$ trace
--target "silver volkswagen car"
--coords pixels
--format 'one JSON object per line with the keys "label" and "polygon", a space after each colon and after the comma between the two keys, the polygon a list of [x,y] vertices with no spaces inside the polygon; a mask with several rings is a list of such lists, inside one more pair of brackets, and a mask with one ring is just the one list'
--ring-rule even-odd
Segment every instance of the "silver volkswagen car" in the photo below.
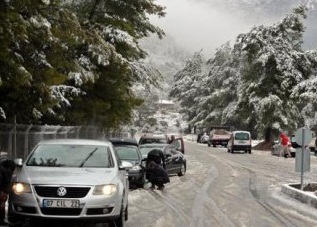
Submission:
{"label": "silver volkswagen car", "polygon": [[8,218],[11,226],[20,225],[26,221],[37,223],[42,220],[46,221],[49,219],[61,221],[86,221],[94,223],[109,223],[115,226],[123,226],[128,217],[128,198],[129,184],[127,176],[127,170],[133,166],[128,162],[121,162],[117,156],[112,144],[110,142],[78,139],[62,139],[60,140],[50,140],[40,142],[33,150],[23,164],[21,164],[13,178],[12,192],[9,197]]}

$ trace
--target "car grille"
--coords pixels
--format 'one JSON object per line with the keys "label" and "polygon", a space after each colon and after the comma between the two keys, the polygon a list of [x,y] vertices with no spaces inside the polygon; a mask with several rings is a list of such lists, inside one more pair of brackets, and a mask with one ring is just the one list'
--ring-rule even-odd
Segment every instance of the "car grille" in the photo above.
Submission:
{"label": "car grille", "polygon": [[[68,191],[67,192],[63,197],[64,198],[81,198],[85,197],[88,193],[90,189],[90,187],[66,187],[64,188]],[[57,193],[57,191],[59,187],[38,186],[36,186],[34,187],[37,194],[38,195],[42,197],[60,197]]]}
{"label": "car grille", "polygon": [[52,215],[69,216],[76,216],[80,215],[80,214],[82,210],[81,208],[71,208],[73,209],[67,208],[41,208],[41,212],[45,215]]}

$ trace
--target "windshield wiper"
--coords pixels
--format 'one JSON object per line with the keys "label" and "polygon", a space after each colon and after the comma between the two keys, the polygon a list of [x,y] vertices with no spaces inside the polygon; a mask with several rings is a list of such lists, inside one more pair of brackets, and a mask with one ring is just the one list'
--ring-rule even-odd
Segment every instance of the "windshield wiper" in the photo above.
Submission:
{"label": "windshield wiper", "polygon": [[78,167],[83,167],[84,165],[91,156],[96,152],[98,148],[95,148],[93,151],[88,154],[88,155]]}

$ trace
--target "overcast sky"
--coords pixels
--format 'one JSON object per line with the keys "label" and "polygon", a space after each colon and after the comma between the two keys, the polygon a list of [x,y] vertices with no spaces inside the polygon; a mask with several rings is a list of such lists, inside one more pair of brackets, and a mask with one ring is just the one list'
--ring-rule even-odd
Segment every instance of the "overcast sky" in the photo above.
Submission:
{"label": "overcast sky", "polygon": [[166,7],[166,16],[163,18],[151,17],[151,22],[164,30],[166,34],[172,36],[178,44],[192,52],[202,50],[206,57],[211,57],[215,50],[228,41],[233,44],[235,39],[238,34],[248,32],[253,26],[262,24],[266,25],[274,23],[285,16],[286,14],[291,13],[291,10],[282,9],[280,10],[285,12],[276,13],[279,9],[272,10],[272,15],[269,16],[266,14],[271,13],[270,9],[265,11],[260,8],[256,8],[251,11],[244,11],[234,7],[230,9],[220,2],[222,1],[210,0],[204,2],[204,0],[157,0],[155,3]]}

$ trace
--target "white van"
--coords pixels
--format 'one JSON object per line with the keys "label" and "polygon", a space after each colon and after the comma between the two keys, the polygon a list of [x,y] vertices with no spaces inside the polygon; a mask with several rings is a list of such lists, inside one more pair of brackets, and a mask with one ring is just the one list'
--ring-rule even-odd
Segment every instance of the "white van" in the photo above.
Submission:
{"label": "white van", "polygon": [[251,154],[251,146],[252,148],[251,141],[251,135],[249,131],[233,131],[228,142],[227,148],[229,153],[230,152],[232,153],[235,151],[244,151]]}

